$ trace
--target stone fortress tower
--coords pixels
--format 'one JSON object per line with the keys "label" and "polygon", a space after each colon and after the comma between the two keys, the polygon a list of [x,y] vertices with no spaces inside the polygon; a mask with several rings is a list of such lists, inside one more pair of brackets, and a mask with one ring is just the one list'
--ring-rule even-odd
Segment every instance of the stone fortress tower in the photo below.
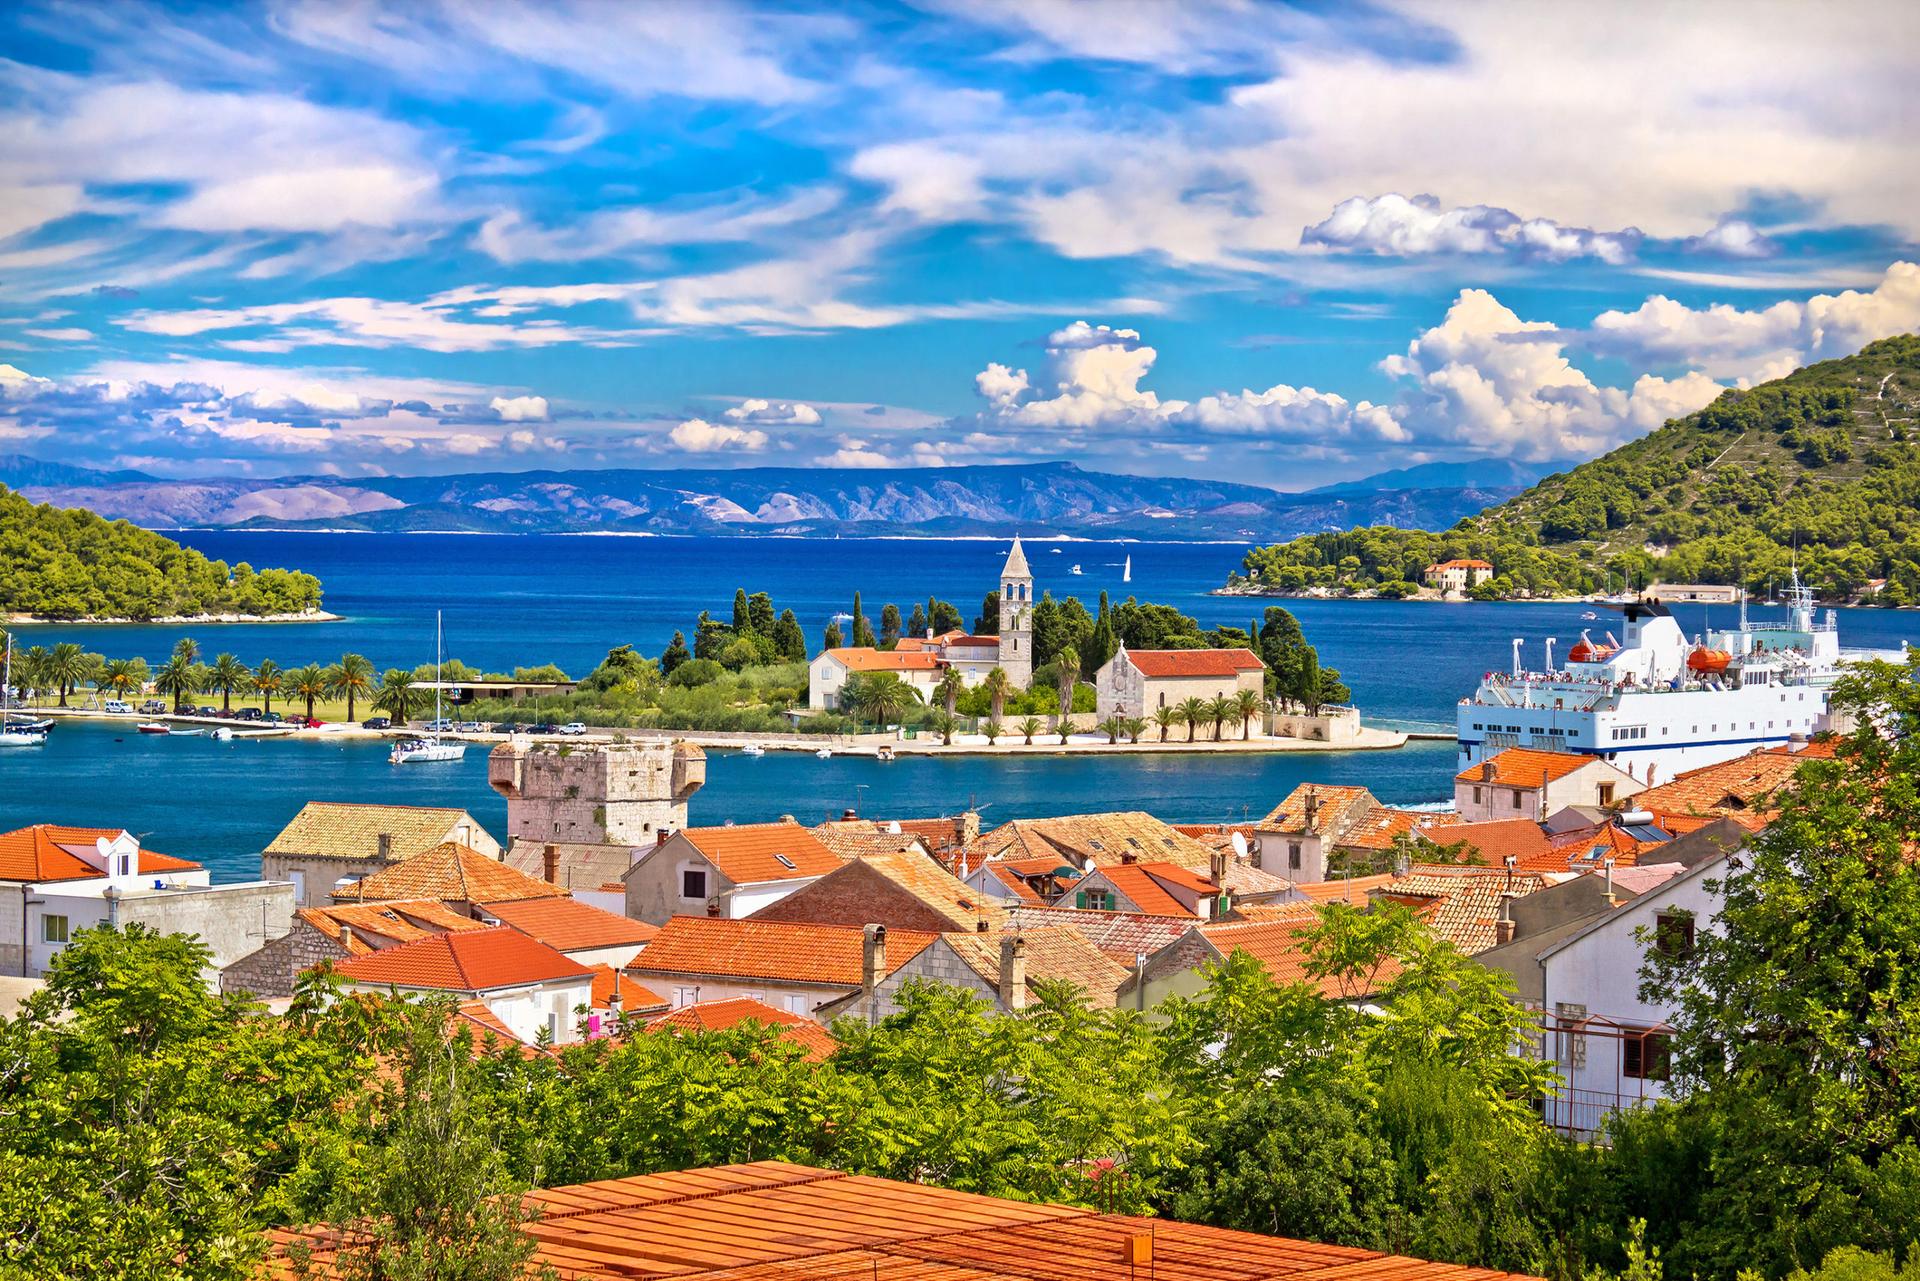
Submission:
{"label": "stone fortress tower", "polygon": [[509,843],[653,846],[663,833],[687,827],[689,798],[704,783],[706,757],[696,745],[656,741],[592,744],[537,742],[518,737],[493,749],[488,762],[488,782],[508,800]]}
{"label": "stone fortress tower", "polygon": [[1017,534],[1000,576],[999,601],[999,643],[998,662],[1015,688],[1026,689],[1030,685],[1033,671],[1032,640],[1033,577]]}

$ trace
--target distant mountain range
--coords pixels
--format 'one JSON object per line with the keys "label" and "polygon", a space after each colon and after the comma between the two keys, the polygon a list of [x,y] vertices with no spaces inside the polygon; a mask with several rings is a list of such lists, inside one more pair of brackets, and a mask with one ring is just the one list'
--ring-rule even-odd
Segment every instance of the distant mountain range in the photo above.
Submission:
{"label": "distant mountain range", "polygon": [[1014,532],[1169,540],[1276,540],[1316,532],[1382,524],[1438,529],[1510,497],[1528,482],[1501,464],[1468,470],[1434,464],[1309,493],[1282,493],[1253,485],[1091,472],[1069,463],[888,470],[786,468],[495,472],[432,477],[170,480],[129,472],[100,472],[23,457],[0,457],[0,481],[36,501],[81,508],[151,528],[337,529],[371,531],[573,532],[774,534],[823,537],[898,534],[1005,536]]}

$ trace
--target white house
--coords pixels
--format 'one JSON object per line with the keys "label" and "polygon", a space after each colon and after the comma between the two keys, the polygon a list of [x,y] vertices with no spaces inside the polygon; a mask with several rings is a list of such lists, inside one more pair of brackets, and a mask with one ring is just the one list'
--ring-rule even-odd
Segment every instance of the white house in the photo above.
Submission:
{"label": "white house", "polygon": [[809,707],[814,710],[839,709],[841,691],[850,677],[858,673],[891,672],[914,690],[923,701],[930,701],[934,690],[944,675],[946,666],[937,653],[925,650],[884,651],[868,648],[842,647],[823,651],[809,663]]}
{"label": "white house", "polygon": [[1423,572],[1423,579],[1426,585],[1447,592],[1460,592],[1479,585],[1493,577],[1495,570],[1491,563],[1477,559],[1452,559],[1426,566]]}
{"label": "white house", "polygon": [[1599,756],[1511,747],[1461,771],[1455,777],[1455,809],[1463,821],[1473,823],[1523,818],[1537,823],[1571,806],[1610,808],[1643,791],[1647,785]]}
{"label": "white house", "polygon": [[678,915],[713,916],[735,919],[747,917],[837,869],[845,862],[807,828],[791,820],[781,822],[688,828],[664,836],[658,844],[640,854],[624,875],[625,916],[657,926]]}
{"label": "white house", "polygon": [[102,924],[124,927],[138,922],[161,932],[195,935],[213,951],[208,983],[217,984],[219,969],[289,931],[294,907],[294,888],[287,882],[254,881],[213,886],[203,865],[141,848],[137,838],[125,831],[39,824],[0,834],[0,905],[0,936],[0,972],[27,977],[41,976],[78,930]]}
{"label": "white house", "polygon": [[581,1011],[592,1009],[595,971],[516,929],[504,926],[471,931],[450,932],[338,961],[333,968],[345,991],[410,995],[445,992],[482,1003],[519,1040],[532,1045],[543,1032],[557,1045],[580,1040]]}
{"label": "white house", "polygon": [[1665,1098],[1667,1089],[1671,1009],[1640,997],[1641,971],[1651,948],[1690,952],[1698,936],[1715,929],[1723,898],[1706,887],[1727,874],[1724,850],[1590,920],[1585,926],[1545,947],[1537,955],[1545,1029],[1543,1055],[1558,1067],[1566,1086],[1544,1105],[1547,1124],[1582,1137],[1594,1134],[1610,1113]]}
{"label": "white house", "polygon": [[[1220,697],[1235,698],[1244,690],[1264,701],[1265,665],[1257,655],[1245,648],[1179,650],[1130,650],[1123,645],[1095,675],[1096,711],[1099,716],[1151,717],[1159,708],[1176,707],[1194,696],[1208,702]],[[1249,732],[1256,736],[1264,733],[1257,713]]]}

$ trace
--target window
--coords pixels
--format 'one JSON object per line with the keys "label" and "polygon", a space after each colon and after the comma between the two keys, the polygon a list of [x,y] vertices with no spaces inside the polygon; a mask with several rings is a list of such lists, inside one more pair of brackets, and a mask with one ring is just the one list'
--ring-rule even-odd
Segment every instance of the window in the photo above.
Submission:
{"label": "window", "polygon": [[1303,867],[1302,854],[1302,842],[1289,842],[1288,853],[1289,857],[1289,869],[1298,870]]}
{"label": "window", "polygon": [[682,898],[704,900],[707,896],[707,874],[704,868],[682,868],[682,885],[681,894]]}
{"label": "window", "polygon": [[1113,897],[1110,891],[1103,889],[1093,889],[1086,892],[1085,901],[1085,909],[1097,911],[1108,911],[1113,910]]}
{"label": "window", "polygon": [[797,870],[797,866],[785,853],[776,853],[775,858],[782,866],[790,870]]}
{"label": "window", "polygon": [[1611,806],[1614,802],[1616,785],[1610,782],[1598,784],[1597,800],[1602,807]]}
{"label": "window", "polygon": [[1519,809],[1522,807],[1522,790],[1516,789],[1512,791],[1512,808]]}
{"label": "window", "polygon": [[1626,1029],[1622,1041],[1622,1076],[1628,1078],[1663,1082],[1668,1079],[1670,1062],[1670,1041],[1666,1033],[1649,1030],[1642,1033]]}
{"label": "window", "polygon": [[1482,787],[1476,786],[1472,788],[1473,800],[1476,804],[1482,803]]}
{"label": "window", "polygon": [[672,988],[672,1005],[677,1008],[698,1003],[699,988],[692,986]]}
{"label": "window", "polygon": [[43,942],[58,945],[65,945],[69,940],[69,919],[66,915],[48,914],[41,917]]}
{"label": "window", "polygon": [[1656,951],[1663,956],[1679,960],[1687,959],[1693,954],[1695,947],[1695,923],[1692,913],[1678,910],[1658,912],[1655,919],[1654,944]]}

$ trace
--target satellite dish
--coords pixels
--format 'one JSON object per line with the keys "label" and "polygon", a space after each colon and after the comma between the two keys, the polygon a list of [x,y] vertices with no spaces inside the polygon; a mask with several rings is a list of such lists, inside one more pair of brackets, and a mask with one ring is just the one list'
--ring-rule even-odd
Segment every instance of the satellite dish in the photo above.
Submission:
{"label": "satellite dish", "polygon": [[1248,856],[1248,845],[1244,834],[1237,831],[1231,834],[1231,846],[1235,856],[1243,859]]}

